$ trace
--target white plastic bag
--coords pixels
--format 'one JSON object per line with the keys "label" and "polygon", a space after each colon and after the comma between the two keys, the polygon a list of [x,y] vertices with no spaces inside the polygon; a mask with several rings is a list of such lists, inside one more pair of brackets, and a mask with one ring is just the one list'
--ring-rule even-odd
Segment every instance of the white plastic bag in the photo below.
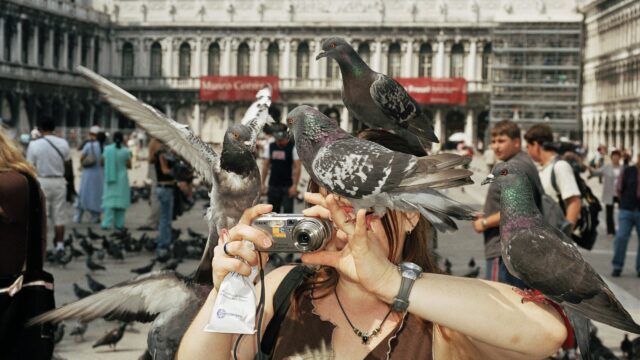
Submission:
{"label": "white plastic bag", "polygon": [[252,273],[248,277],[233,272],[226,275],[221,284],[219,289],[209,321],[204,330],[208,332],[243,334],[254,334],[256,330],[255,327],[256,305],[256,291],[253,281],[258,273],[257,267],[252,267]]}

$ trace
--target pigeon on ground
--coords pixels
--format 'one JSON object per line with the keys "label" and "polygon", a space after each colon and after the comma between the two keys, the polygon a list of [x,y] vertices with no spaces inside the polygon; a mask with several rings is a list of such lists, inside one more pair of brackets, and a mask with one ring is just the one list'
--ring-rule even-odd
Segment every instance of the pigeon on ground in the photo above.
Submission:
{"label": "pigeon on ground", "polygon": [[54,344],[58,344],[63,339],[65,332],[65,324],[63,323],[58,323],[55,329],[53,338]]}
{"label": "pigeon on ground", "polygon": [[73,336],[75,341],[77,342],[79,337],[81,339],[79,340],[84,340],[84,335],[87,329],[88,325],[86,322],[78,322],[76,326],[74,326],[69,334],[71,336]]}
{"label": "pigeon on ground", "polygon": [[94,348],[107,345],[115,350],[117,343],[122,339],[127,323],[123,322],[117,327],[106,333],[103,337],[99,339],[94,343],[92,347]]}
{"label": "pigeon on ground", "polygon": [[473,278],[477,278],[479,276],[480,272],[480,268],[481,267],[477,266],[476,267],[468,271],[467,273],[463,274],[463,277]]}
{"label": "pigeon on ground", "polygon": [[448,258],[446,258],[444,264],[445,269],[444,270],[445,273],[451,275],[452,273],[452,264]]}
{"label": "pigeon on ground", "polygon": [[340,128],[336,122],[312,107],[303,105],[292,110],[288,115],[289,129],[294,136],[296,149],[304,167],[314,181],[331,192],[349,200],[356,210],[374,207],[375,215],[382,216],[387,209],[406,211],[418,211],[424,216],[441,232],[458,229],[452,218],[463,220],[471,220],[476,217],[472,209],[447,197],[436,190],[472,183],[470,170],[455,167],[469,163],[469,157],[446,153],[430,156],[419,157],[390,150],[378,144],[362,139],[354,137]]}
{"label": "pigeon on ground", "polygon": [[92,295],[92,292],[85,289],[75,283],[73,284],[73,288],[74,294],[79,298],[77,299],[82,299],[91,295]]}
{"label": "pigeon on ground", "polygon": [[87,227],[87,234],[90,239],[95,240],[100,239],[103,237],[96,233],[89,227],[88,229]]}
{"label": "pigeon on ground", "polygon": [[316,60],[326,57],[336,60],[340,68],[343,80],[342,99],[349,111],[358,119],[372,128],[382,128],[392,130],[407,141],[419,154],[426,155],[425,148],[433,142],[438,143],[439,141],[433,129],[433,124],[430,118],[423,112],[418,104],[397,81],[383,74],[375,72],[366,64],[355,50],[343,39],[334,37],[324,41],[322,45],[323,52],[317,55]]}
{"label": "pigeon on ground", "polygon": [[66,268],[66,265],[72,261],[73,255],[70,248],[69,250],[58,251],[56,254],[56,262],[61,265],[62,265],[63,268]]}
{"label": "pigeon on ground", "polygon": [[476,267],[476,263],[474,257],[471,257],[469,261],[468,265],[470,268],[474,268]]}
{"label": "pigeon on ground", "polygon": [[169,270],[173,271],[176,270],[177,266],[182,262],[182,260],[178,258],[173,258],[175,259],[170,260],[166,265],[162,267],[162,270]]}
{"label": "pigeon on ground", "polygon": [[91,271],[106,270],[106,267],[103,266],[94,262],[93,261],[91,256],[88,256],[86,259],[86,265]]}
{"label": "pigeon on ground", "polygon": [[148,273],[152,270],[154,265],[155,265],[156,261],[154,258],[148,265],[142,267],[131,269],[131,272],[140,275],[147,273]]}
{"label": "pigeon on ground", "polygon": [[[585,317],[629,332],[640,333],[640,328],[599,275],[584,259],[576,246],[569,237],[546,222],[535,204],[532,187],[524,173],[510,162],[497,164],[483,184],[495,181],[501,186],[500,228],[501,232],[502,258],[509,271],[527,284],[530,288],[538,291],[554,302]],[[524,300],[543,300],[543,297],[525,296]]]}
{"label": "pigeon on ground", "polygon": [[265,125],[273,120],[268,114],[272,91],[270,85],[266,85],[257,92],[255,101],[248,109],[240,124],[235,124],[229,127],[224,135],[222,153],[218,155],[185,125],[172,120],[154,108],[144,103],[106,79],[88,69],[80,66],[77,70],[87,78],[98,92],[115,108],[172,149],[176,153],[187,161],[212,187],[210,195],[210,206],[207,212],[209,227],[208,241],[196,274],[196,280],[201,283],[211,283],[211,262],[215,245],[218,239],[218,234],[224,229],[234,226],[240,218],[244,210],[256,204],[260,197],[260,173],[254,155],[257,139]]}
{"label": "pigeon on ground", "polygon": [[108,320],[149,322],[153,321],[147,337],[148,352],[157,360],[173,360],[182,336],[201,307],[213,286],[196,284],[192,279],[181,277],[174,272],[159,271],[139,276],[135,278],[113,286],[85,298],[38,316],[29,321],[29,325],[75,319],[79,321],[86,322],[100,318]]}
{"label": "pigeon on ground", "polygon": [[632,358],[633,354],[633,348],[632,343],[629,339],[628,334],[624,334],[624,338],[620,345],[620,349],[625,357],[625,358],[629,359]]}
{"label": "pigeon on ground", "polygon": [[106,286],[97,281],[93,278],[92,278],[90,274],[85,274],[89,288],[94,292],[97,292],[105,289],[107,287]]}

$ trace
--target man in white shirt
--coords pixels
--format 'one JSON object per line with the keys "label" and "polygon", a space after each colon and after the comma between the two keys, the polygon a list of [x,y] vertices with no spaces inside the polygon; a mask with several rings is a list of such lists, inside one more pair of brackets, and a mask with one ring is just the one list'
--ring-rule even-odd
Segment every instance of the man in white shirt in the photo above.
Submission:
{"label": "man in white shirt", "polygon": [[[579,218],[581,208],[580,191],[576,181],[572,167],[568,162],[557,158],[557,153],[551,145],[553,141],[553,135],[550,127],[545,124],[538,124],[531,127],[524,136],[527,143],[527,151],[531,158],[542,167],[539,170],[540,179],[545,193],[552,198],[561,200],[561,204],[565,212],[566,220],[575,226]],[[552,180],[552,172],[555,176],[555,187]]]}
{"label": "man in white shirt", "polygon": [[35,140],[31,141],[27,150],[27,160],[33,164],[37,171],[40,184],[46,200],[46,209],[49,220],[55,227],[55,234],[54,243],[56,250],[63,250],[63,243],[65,228],[67,222],[68,213],[66,201],[66,181],[64,177],[65,169],[64,162],[70,158],[69,145],[67,141],[53,134],[55,127],[54,121],[50,117],[46,117],[41,120],[39,128],[42,137]]}

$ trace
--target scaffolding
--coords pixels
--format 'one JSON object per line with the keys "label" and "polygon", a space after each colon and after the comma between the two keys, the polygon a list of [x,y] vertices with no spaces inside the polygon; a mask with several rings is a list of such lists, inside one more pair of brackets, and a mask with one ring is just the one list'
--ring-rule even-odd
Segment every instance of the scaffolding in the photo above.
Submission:
{"label": "scaffolding", "polygon": [[490,122],[494,123],[504,119],[512,119],[525,129],[536,123],[547,122],[559,135],[577,136],[580,124],[580,94],[582,27],[581,23],[512,23],[500,25],[493,30],[493,46],[494,58],[493,65]]}

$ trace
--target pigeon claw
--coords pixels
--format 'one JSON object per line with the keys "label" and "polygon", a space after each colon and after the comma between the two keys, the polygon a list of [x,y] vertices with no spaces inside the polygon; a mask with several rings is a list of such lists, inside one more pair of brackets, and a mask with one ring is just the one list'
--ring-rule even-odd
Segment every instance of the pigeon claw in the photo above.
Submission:
{"label": "pigeon claw", "polygon": [[371,224],[374,220],[379,219],[381,217],[375,214],[369,214],[365,216],[366,222],[367,230],[371,230]]}
{"label": "pigeon claw", "polygon": [[544,304],[548,304],[549,301],[544,294],[537,290],[527,289],[520,289],[516,287],[513,287],[512,290],[521,296],[522,296],[521,303],[532,302]]}
{"label": "pigeon claw", "polygon": [[351,222],[355,223],[355,217],[353,217],[353,214],[354,210],[353,206],[343,205],[340,206],[340,207],[343,211],[345,215],[346,219],[346,222]]}

